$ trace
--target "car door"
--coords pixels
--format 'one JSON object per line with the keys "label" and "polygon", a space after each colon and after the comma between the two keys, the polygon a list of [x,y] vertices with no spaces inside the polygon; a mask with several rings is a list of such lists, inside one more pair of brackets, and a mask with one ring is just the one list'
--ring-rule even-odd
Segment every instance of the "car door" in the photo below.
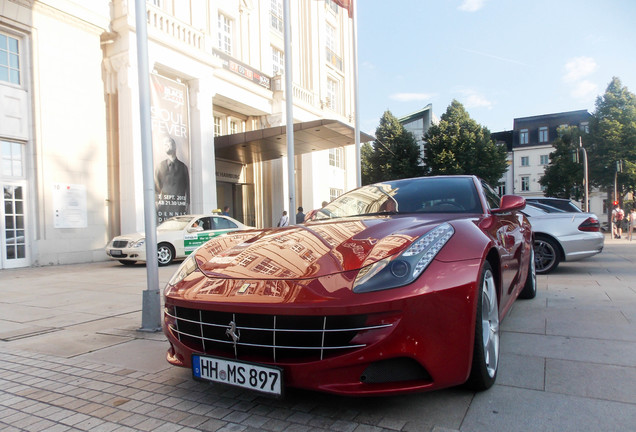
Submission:
{"label": "car door", "polygon": [[189,226],[186,229],[184,237],[184,253],[186,256],[190,254],[200,246],[205,243],[211,238],[213,237],[214,229],[214,225],[213,218],[209,216],[203,216],[193,220]]}
{"label": "car door", "polygon": [[[500,302],[500,310],[506,310],[514,299],[513,291],[516,285],[518,279],[524,252],[523,249],[525,230],[528,228],[523,225],[523,216],[517,212],[494,214],[496,222],[494,225],[494,234],[497,240],[500,258],[502,290]],[[490,209],[498,208],[500,204],[499,197],[487,184],[483,183],[484,191]]]}

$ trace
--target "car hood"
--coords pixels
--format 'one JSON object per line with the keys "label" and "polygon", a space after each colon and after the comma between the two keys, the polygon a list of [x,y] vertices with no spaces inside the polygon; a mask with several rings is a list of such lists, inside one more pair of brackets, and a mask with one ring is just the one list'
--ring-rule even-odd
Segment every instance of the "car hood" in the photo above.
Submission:
{"label": "car hood", "polygon": [[128,241],[128,242],[132,241],[136,241],[145,238],[145,234],[137,232],[137,233],[124,234],[117,236],[112,240],[115,241]]}
{"label": "car hood", "polygon": [[199,269],[208,276],[228,279],[299,279],[312,278],[359,269],[370,264],[403,251],[422,235],[447,219],[440,215],[410,216],[393,216],[365,217],[313,222],[303,225],[263,230],[239,231],[211,240],[197,250],[195,256]]}

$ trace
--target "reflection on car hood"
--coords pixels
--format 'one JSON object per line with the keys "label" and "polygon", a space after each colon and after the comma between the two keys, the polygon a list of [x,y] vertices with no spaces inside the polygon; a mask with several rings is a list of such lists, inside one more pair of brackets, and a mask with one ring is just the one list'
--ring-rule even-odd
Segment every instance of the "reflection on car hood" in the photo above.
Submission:
{"label": "reflection on car hood", "polygon": [[213,239],[197,250],[196,257],[200,270],[210,277],[245,279],[298,279],[318,277],[357,269],[400,252],[406,248],[417,238],[445,220],[438,215],[408,216],[353,218],[316,222],[303,225],[264,230],[240,231]]}
{"label": "reflection on car hood", "polygon": [[145,238],[145,234],[141,233],[137,232],[139,233],[124,234],[117,236],[112,240],[114,241],[136,241]]}

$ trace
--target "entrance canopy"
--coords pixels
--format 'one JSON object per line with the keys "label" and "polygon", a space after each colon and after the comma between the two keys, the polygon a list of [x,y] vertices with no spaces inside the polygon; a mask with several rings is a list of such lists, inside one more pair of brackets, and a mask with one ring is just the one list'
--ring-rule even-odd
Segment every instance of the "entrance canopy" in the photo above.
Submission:
{"label": "entrance canopy", "polygon": [[[224,159],[244,164],[277,159],[287,154],[286,125],[252,131],[215,137],[214,141],[215,149],[215,158]],[[350,126],[336,120],[328,120],[324,119],[294,124],[294,154],[296,155],[354,144],[355,140],[355,130]],[[361,132],[360,137],[360,143],[373,141],[374,137]]]}

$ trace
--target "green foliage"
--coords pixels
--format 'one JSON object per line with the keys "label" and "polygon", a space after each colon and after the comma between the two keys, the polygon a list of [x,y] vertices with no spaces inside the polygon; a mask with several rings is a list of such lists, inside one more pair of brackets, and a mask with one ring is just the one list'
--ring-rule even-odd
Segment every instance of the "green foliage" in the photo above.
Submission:
{"label": "green foliage", "polygon": [[[579,144],[579,140],[581,133],[577,127],[563,127],[558,130],[559,136],[553,143],[555,149],[550,155],[550,162],[539,182],[545,189],[545,196],[574,199],[578,201],[584,198],[583,171],[583,157],[580,153]],[[577,154],[581,163],[576,160]]]}
{"label": "green foliage", "polygon": [[423,173],[420,164],[420,150],[413,135],[403,127],[396,117],[392,115],[390,111],[386,111],[380,120],[380,124],[376,130],[376,141],[371,145],[367,143],[361,147],[361,176],[363,185],[382,181],[421,176]]}
{"label": "green foliage", "polygon": [[463,174],[476,175],[492,185],[497,185],[507,168],[506,160],[507,154],[505,147],[498,146],[490,137],[490,131],[471,118],[461,103],[454,99],[441,118],[439,124],[431,126],[424,138],[426,143],[424,158],[427,174],[432,175],[442,175]]}
{"label": "green foliage", "polygon": [[618,173],[617,182],[621,195],[628,191],[634,191],[636,186],[636,96],[623,86],[620,80],[614,77],[608,86],[603,96],[599,96],[596,101],[596,110],[590,123],[590,132],[591,138],[588,152],[589,156],[590,182],[596,186],[613,189],[616,170],[616,161],[623,160],[623,173]]}

